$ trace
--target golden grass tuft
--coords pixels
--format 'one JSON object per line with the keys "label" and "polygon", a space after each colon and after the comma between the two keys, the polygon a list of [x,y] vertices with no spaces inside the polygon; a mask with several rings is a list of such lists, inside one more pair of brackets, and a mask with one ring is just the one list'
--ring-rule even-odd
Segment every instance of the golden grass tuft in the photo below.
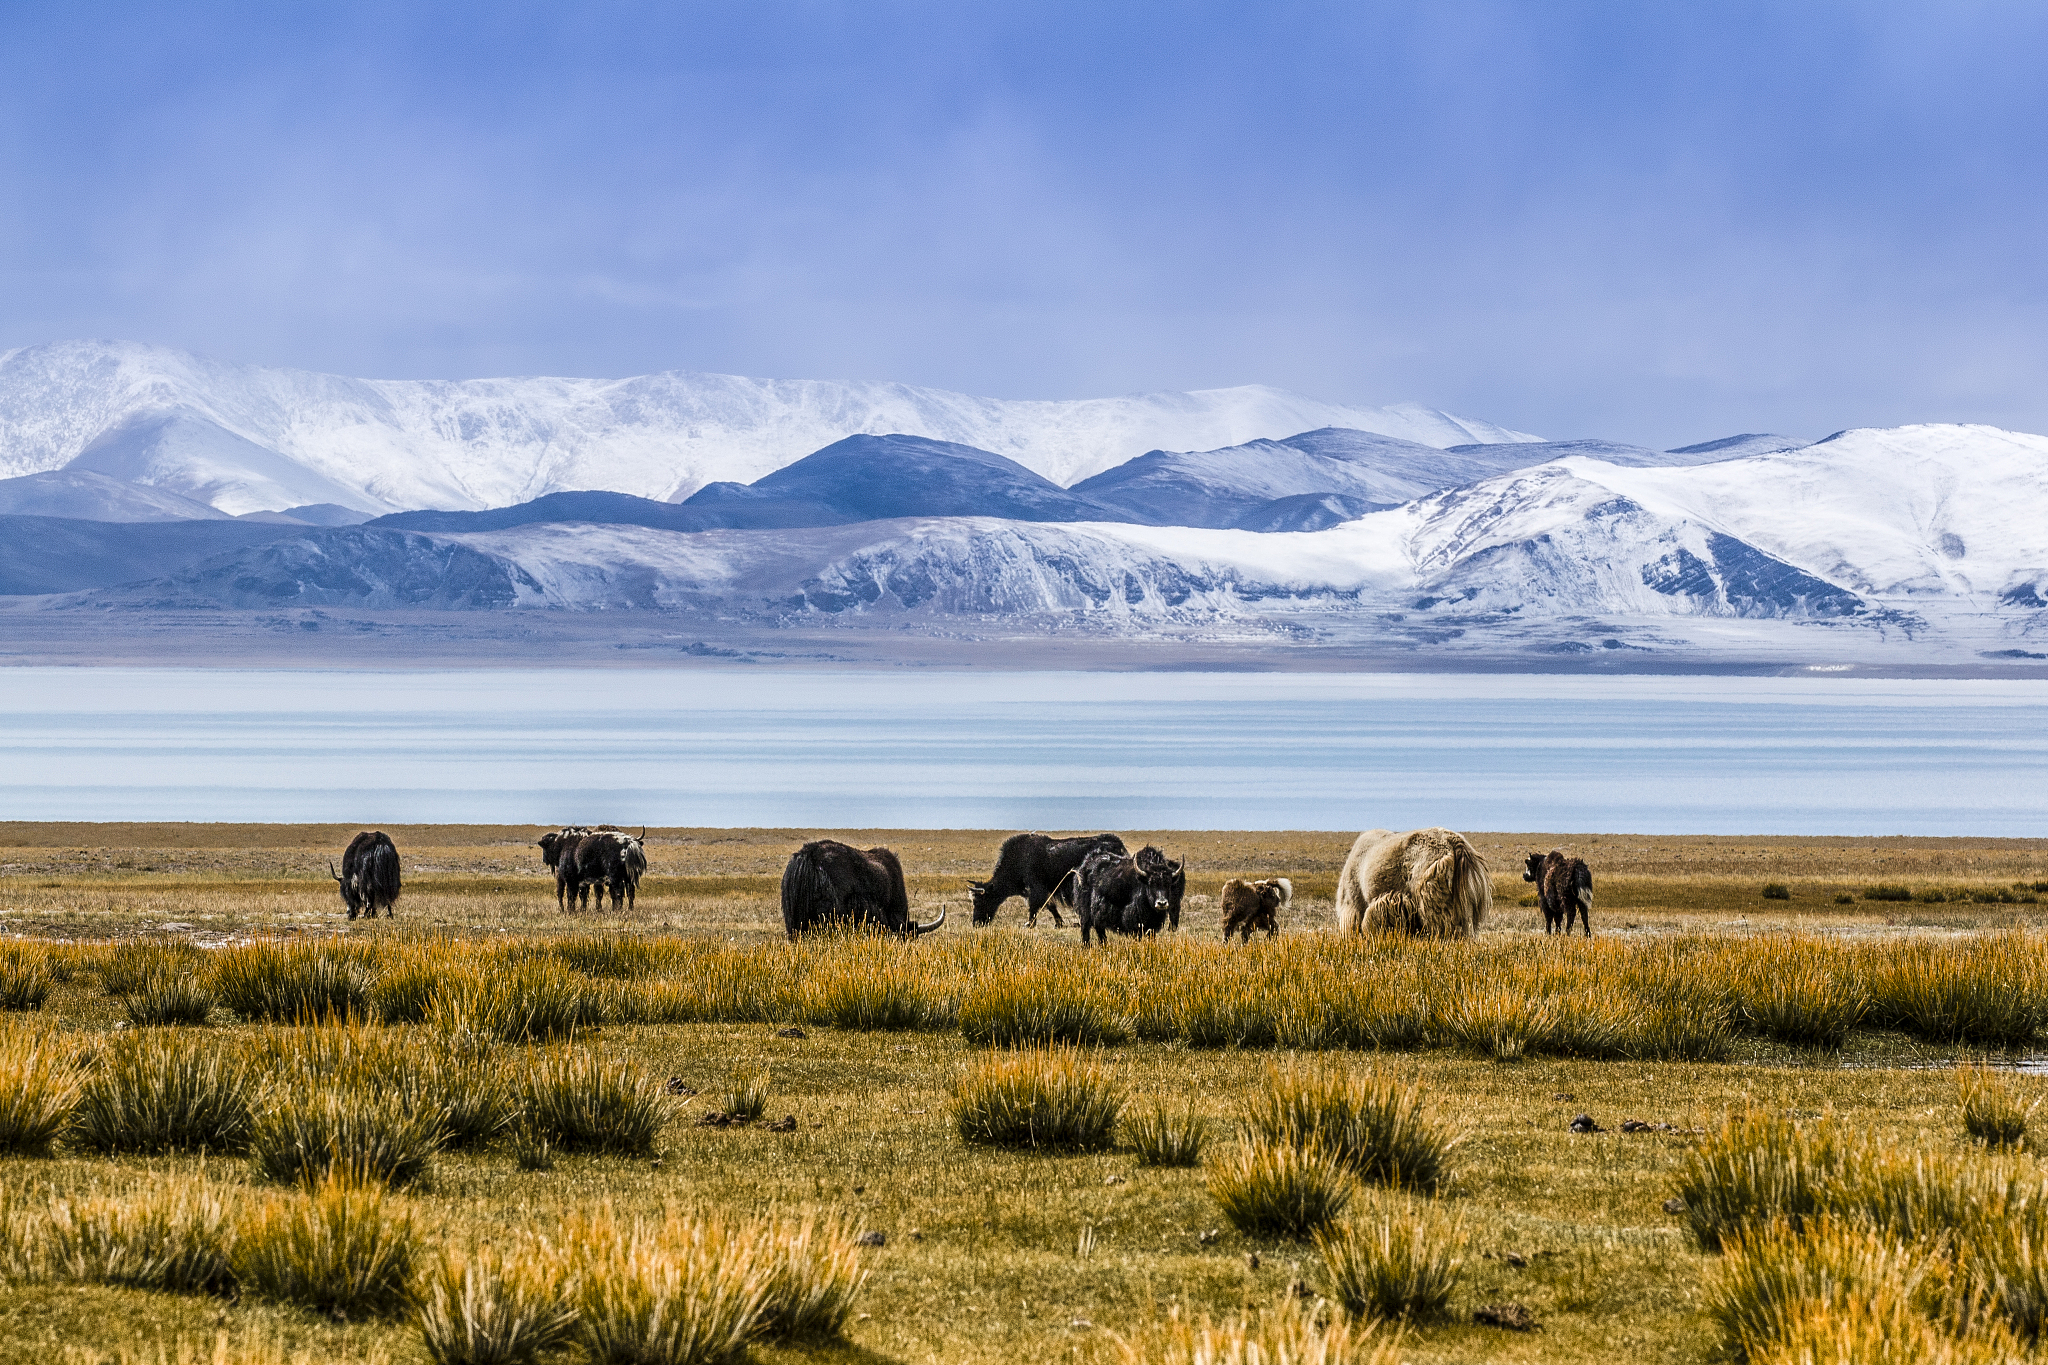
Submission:
{"label": "golden grass tuft", "polygon": [[1362,1075],[1327,1064],[1291,1062],[1268,1066],[1262,1086],[1248,1106],[1242,1124],[1254,1141],[1299,1148],[1319,1148],[1367,1182],[1429,1191],[1447,1184],[1453,1176],[1448,1162],[1458,1140],[1428,1117],[1419,1081],[1405,1084],[1378,1070]]}
{"label": "golden grass tuft", "polygon": [[1124,1096],[1100,1064],[1069,1047],[1021,1051],[989,1060],[960,1079],[952,1103],[955,1128],[969,1144],[1054,1149],[1089,1149],[1110,1147]]}
{"label": "golden grass tuft", "polygon": [[41,1010],[54,980],[49,955],[44,950],[9,944],[0,947],[0,1011],[21,1012]]}
{"label": "golden grass tuft", "polygon": [[1750,1360],[1792,1339],[1797,1323],[1816,1308],[1834,1312],[1855,1301],[1881,1306],[1889,1314],[1918,1313],[1924,1320],[1939,1309],[1948,1287],[1947,1265],[1937,1257],[1881,1232],[1831,1218],[1818,1218],[1797,1227],[1785,1219],[1749,1228],[1727,1240],[1705,1286],[1705,1310],[1730,1354]]}
{"label": "golden grass tuft", "polygon": [[1341,1320],[1325,1324],[1298,1303],[1284,1302],[1271,1309],[1248,1309],[1219,1323],[1205,1317],[1197,1321],[1179,1304],[1164,1319],[1116,1342],[1121,1365],[1397,1365],[1402,1358],[1400,1335],[1382,1333],[1374,1327]]}
{"label": "golden grass tuft", "polygon": [[1425,1201],[1387,1201],[1365,1220],[1327,1226],[1314,1235],[1315,1248],[1322,1261],[1322,1281],[1326,1296],[1356,1318],[1419,1321],[1444,1315],[1459,1280],[1465,1239],[1461,1223]]}
{"label": "golden grass tuft", "polygon": [[1235,1145],[1227,1155],[1210,1163],[1207,1172],[1207,1190],[1232,1225],[1249,1234],[1275,1234],[1300,1240],[1310,1237],[1339,1218],[1352,1197],[1354,1182],[1342,1163],[1329,1149],[1256,1141]]}
{"label": "golden grass tuft", "polygon": [[516,1089],[529,1142],[544,1142],[553,1149],[637,1153],[650,1152],[668,1115],[657,1083],[636,1063],[624,1059],[608,1060],[580,1047],[560,1046],[531,1052]]}
{"label": "golden grass tuft", "polygon": [[1839,1302],[1805,1300],[1786,1317],[1780,1337],[1753,1345],[1745,1351],[1749,1365],[2020,1365],[2029,1358],[1999,1323],[1976,1328],[1961,1335],[1951,1335],[1895,1293],[1881,1292],[1871,1297],[1852,1297]]}
{"label": "golden grass tuft", "polygon": [[557,961],[536,958],[519,961],[504,968],[450,967],[434,990],[428,1008],[428,1022],[450,1034],[470,1034],[512,1043],[545,1042],[567,1038],[601,1023],[601,992],[591,981]]}
{"label": "golden grass tuft", "polygon": [[78,1101],[79,1083],[72,1055],[48,1030],[20,1024],[0,1025],[0,1153],[45,1154],[69,1124]]}
{"label": "golden grass tuft", "polygon": [[244,1020],[292,1024],[342,1021],[369,1017],[369,993],[374,977],[371,954],[364,948],[336,940],[325,942],[256,942],[219,950],[214,959],[214,984],[219,1000]]}
{"label": "golden grass tuft", "polygon": [[444,1248],[422,1266],[411,1289],[416,1324],[430,1359],[441,1365],[518,1365],[569,1343],[577,1320],[563,1276],[563,1253],[537,1237],[506,1250],[491,1246]]}
{"label": "golden grass tuft", "polygon": [[235,1278],[246,1293],[342,1316],[390,1314],[407,1304],[415,1241],[411,1217],[394,1206],[382,1189],[341,1178],[327,1178],[309,1190],[269,1195],[255,1200],[239,1224],[232,1260]]}
{"label": "golden grass tuft", "polygon": [[1164,1099],[1155,1097],[1148,1105],[1126,1112],[1123,1119],[1123,1129],[1126,1140],[1135,1150],[1141,1165],[1165,1167],[1191,1167],[1199,1165],[1206,1137],[1206,1125],[1190,1101],[1178,1109],[1168,1106]]}
{"label": "golden grass tuft", "polygon": [[761,1254],[759,1226],[738,1227],[670,1213],[662,1221],[623,1220],[607,1205],[573,1220],[564,1241],[575,1249],[574,1276],[578,1342],[591,1360],[606,1365],[715,1365],[738,1358],[760,1327],[773,1276],[769,1259]]}
{"label": "golden grass tuft", "polygon": [[245,1150],[251,1138],[254,1086],[242,1061],[227,1049],[174,1033],[146,1029],[118,1039],[100,1054],[83,1082],[66,1141],[87,1151],[153,1154],[182,1151],[233,1153]]}
{"label": "golden grass tuft", "polygon": [[723,1112],[736,1120],[750,1121],[760,1118],[766,1110],[771,1081],[770,1073],[764,1069],[735,1075],[722,1103]]}
{"label": "golden grass tuft", "polygon": [[315,1184],[345,1173],[351,1180],[401,1186],[421,1179],[447,1136],[440,1112],[412,1107],[398,1090],[378,1090],[358,1080],[331,1081],[302,1073],[297,1082],[277,1085],[251,1119],[248,1142],[253,1169],[263,1178],[283,1183]]}
{"label": "golden grass tuft", "polygon": [[167,1178],[125,1196],[53,1201],[44,1228],[46,1264],[52,1274],[75,1281],[172,1292],[222,1292],[233,1286],[232,1253],[236,1235],[229,1204],[202,1177]]}
{"label": "golden grass tuft", "polygon": [[1066,1045],[1089,1047],[1124,1042],[1131,1032],[1128,1024],[1104,997],[1099,978],[1091,978],[1085,967],[1070,960],[1027,967],[1017,971],[987,974],[977,981],[957,1010],[958,1027],[967,1041],[984,1046],[1008,1048]]}
{"label": "golden grass tuft", "polygon": [[2010,1079],[1984,1066],[1958,1067],[1959,1099],[1965,1130],[1972,1138],[1991,1147],[2018,1147],[2024,1143],[2029,1121],[2040,1100],[2025,1102]]}
{"label": "golden grass tuft", "polygon": [[795,1340],[819,1340],[839,1336],[852,1317],[854,1304],[867,1278],[853,1227],[844,1216],[812,1212],[792,1219],[768,1222],[759,1245],[767,1266],[767,1283],[756,1331],[768,1337]]}

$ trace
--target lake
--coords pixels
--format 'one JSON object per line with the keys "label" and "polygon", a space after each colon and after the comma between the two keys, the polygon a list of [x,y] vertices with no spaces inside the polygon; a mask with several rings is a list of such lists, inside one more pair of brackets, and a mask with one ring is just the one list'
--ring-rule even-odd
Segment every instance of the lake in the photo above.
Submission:
{"label": "lake", "polygon": [[2023,681],[1296,674],[863,672],[725,670],[364,672],[26,668],[1,671],[0,819],[556,823],[578,821],[701,826],[1059,828],[1365,828],[1443,824],[1472,830],[2033,836],[2048,833],[2048,687]]}

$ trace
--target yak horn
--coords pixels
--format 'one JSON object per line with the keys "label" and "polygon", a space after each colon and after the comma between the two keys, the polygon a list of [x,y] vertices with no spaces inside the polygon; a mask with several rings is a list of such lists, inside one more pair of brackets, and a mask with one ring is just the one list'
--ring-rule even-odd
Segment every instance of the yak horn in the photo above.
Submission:
{"label": "yak horn", "polygon": [[636,836],[639,841],[644,842],[646,831],[646,827],[643,827],[638,836]]}
{"label": "yak horn", "polygon": [[330,876],[339,883],[342,880],[334,870],[333,862],[330,859]]}
{"label": "yak horn", "polygon": [[912,937],[920,936],[938,929],[945,921],[947,911],[942,907],[938,918],[929,924],[918,924],[913,921],[910,927]]}

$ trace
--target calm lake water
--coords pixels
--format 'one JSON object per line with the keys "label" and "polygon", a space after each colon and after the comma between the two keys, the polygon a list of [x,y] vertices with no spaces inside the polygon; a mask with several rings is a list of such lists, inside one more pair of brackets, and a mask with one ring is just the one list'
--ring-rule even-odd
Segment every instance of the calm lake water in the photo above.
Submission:
{"label": "calm lake water", "polygon": [[1283,674],[897,673],[734,670],[405,672],[8,669],[0,672],[0,819],[559,823],[572,820],[712,826],[1054,828],[1355,828],[1439,824],[1478,830],[1770,833],[2041,835],[2048,832],[2048,688],[2029,682]]}

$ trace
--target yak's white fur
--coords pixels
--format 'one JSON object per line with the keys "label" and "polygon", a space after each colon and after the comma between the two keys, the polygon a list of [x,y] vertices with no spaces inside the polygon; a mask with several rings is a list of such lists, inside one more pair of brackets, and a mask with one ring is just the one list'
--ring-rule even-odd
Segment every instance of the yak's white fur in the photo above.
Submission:
{"label": "yak's white fur", "polygon": [[1355,842],[1338,880],[1336,916],[1340,932],[1378,931],[1417,937],[1464,938],[1477,931],[1491,905],[1491,887],[1486,864],[1463,836],[1445,828],[1428,828],[1397,835],[1381,830],[1366,831]]}

